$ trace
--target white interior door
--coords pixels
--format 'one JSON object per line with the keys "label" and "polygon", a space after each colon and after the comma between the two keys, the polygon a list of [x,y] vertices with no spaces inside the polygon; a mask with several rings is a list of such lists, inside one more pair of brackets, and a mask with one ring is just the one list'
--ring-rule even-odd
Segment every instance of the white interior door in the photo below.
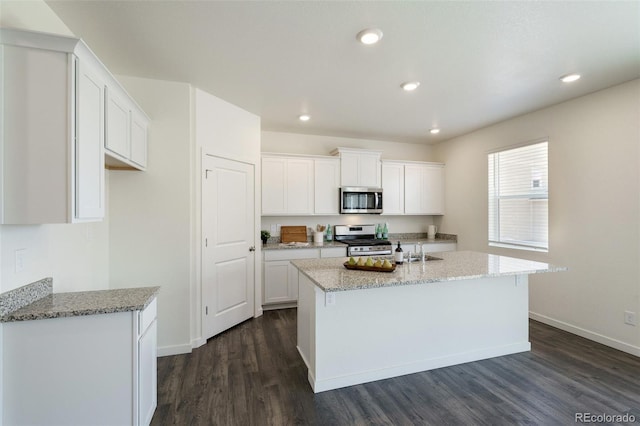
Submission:
{"label": "white interior door", "polygon": [[253,316],[254,308],[255,253],[254,166],[245,163],[204,155],[203,159],[202,204],[203,257],[202,292],[203,304],[203,338],[209,338]]}

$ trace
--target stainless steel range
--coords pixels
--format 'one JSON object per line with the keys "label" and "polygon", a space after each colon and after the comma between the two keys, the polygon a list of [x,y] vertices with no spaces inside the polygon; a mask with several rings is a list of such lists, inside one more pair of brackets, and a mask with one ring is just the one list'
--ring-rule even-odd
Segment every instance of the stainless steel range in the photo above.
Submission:
{"label": "stainless steel range", "polygon": [[375,225],[351,225],[353,226],[335,225],[335,240],[347,244],[347,256],[386,256],[392,254],[392,244],[387,240],[375,239]]}

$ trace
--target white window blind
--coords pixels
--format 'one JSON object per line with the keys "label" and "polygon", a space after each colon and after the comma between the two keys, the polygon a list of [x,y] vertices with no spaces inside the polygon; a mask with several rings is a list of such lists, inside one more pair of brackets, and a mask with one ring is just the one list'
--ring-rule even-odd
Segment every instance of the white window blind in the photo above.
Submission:
{"label": "white window blind", "polygon": [[515,248],[548,251],[548,143],[546,141],[488,154],[489,232],[489,244]]}

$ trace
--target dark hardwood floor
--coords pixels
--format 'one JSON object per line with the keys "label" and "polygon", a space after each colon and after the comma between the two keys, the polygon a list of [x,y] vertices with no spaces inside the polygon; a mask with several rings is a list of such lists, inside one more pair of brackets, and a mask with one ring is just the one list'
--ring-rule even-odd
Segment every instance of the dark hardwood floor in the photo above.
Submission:
{"label": "dark hardwood floor", "polygon": [[507,356],[414,374],[317,394],[313,393],[307,381],[307,370],[296,350],[296,309],[266,311],[263,317],[250,320],[209,340],[207,344],[189,354],[158,358],[158,405],[152,425],[464,425],[511,425],[515,424],[558,425],[575,424],[575,413],[619,415],[630,413],[640,424],[640,358],[632,356],[534,321],[530,322],[531,352]]}

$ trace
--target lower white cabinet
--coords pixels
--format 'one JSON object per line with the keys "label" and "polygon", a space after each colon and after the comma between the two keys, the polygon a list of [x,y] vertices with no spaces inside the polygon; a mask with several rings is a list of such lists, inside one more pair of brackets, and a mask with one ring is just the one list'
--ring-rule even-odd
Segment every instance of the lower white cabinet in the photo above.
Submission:
{"label": "lower white cabinet", "polygon": [[298,297],[298,270],[291,264],[290,260],[305,259],[312,259],[334,257],[346,257],[346,246],[344,247],[336,247],[297,249],[269,250],[263,251],[263,309],[270,309],[293,306],[297,303]]}
{"label": "lower white cabinet", "polygon": [[156,298],[142,311],[135,311],[4,323],[2,332],[3,366],[3,424],[10,425],[18,424],[149,425],[157,404],[157,329]]}
{"label": "lower white cabinet", "polygon": [[[453,242],[449,243],[442,243],[437,243],[401,243],[401,248],[405,254],[409,251],[415,254],[420,252],[420,246],[422,245],[425,252],[428,253],[440,252],[455,251],[457,250],[457,243]],[[393,245],[393,251],[397,247],[397,243]]]}

